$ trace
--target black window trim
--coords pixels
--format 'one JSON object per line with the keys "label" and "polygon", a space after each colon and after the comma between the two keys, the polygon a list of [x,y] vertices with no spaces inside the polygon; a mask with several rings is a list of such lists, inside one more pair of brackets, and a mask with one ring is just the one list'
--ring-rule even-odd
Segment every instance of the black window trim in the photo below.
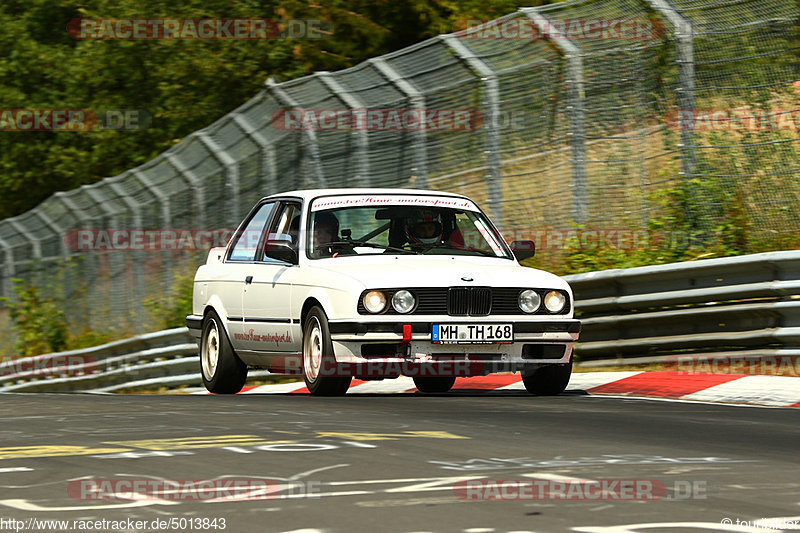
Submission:
{"label": "black window trim", "polygon": [[[278,210],[274,208],[266,221],[259,239],[253,259],[248,260],[232,259],[231,256],[235,243],[233,238],[229,243],[224,256],[223,263],[245,264],[289,264],[279,260],[266,261],[254,259],[263,255],[263,251],[265,244],[265,231],[271,224]],[[302,214],[303,204],[303,199],[295,196],[271,196],[259,200],[250,211],[239,226],[234,233],[235,239],[238,243],[238,238],[261,207],[269,203],[279,204],[283,202],[291,201],[300,204]]]}
{"label": "black window trim", "polygon": [[[501,247],[506,255],[501,257],[494,257],[497,259],[504,259],[516,261],[515,255],[492,220],[475,201],[467,197],[457,195],[437,193],[420,192],[419,195],[423,196],[439,197],[455,199],[465,199],[470,201],[477,207],[478,211],[485,219],[491,228],[499,238]],[[329,194],[322,194],[309,199],[308,206],[308,211],[306,217],[306,227],[310,227],[312,213],[311,206],[317,199],[340,196],[347,196],[347,193],[333,193]],[[407,196],[415,193],[412,191],[406,192],[391,192],[385,193],[376,191],[375,195],[388,196]],[[307,241],[304,252],[308,260],[317,260],[326,258],[314,258],[309,255],[308,243]],[[361,193],[349,193],[353,195],[359,195],[370,194],[367,192]]]}

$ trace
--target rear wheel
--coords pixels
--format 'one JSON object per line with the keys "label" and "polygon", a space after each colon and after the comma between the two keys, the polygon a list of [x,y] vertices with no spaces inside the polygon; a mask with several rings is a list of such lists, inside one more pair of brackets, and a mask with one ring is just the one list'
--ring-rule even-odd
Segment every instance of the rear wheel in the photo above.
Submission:
{"label": "rear wheel", "polygon": [[420,392],[429,393],[441,393],[448,392],[454,384],[456,377],[414,377],[413,379],[416,387]]}
{"label": "rear wheel", "polygon": [[312,395],[333,396],[344,395],[348,389],[352,378],[348,376],[332,376],[324,375],[336,369],[336,364],[327,318],[321,307],[316,306],[311,308],[306,318],[303,333],[303,360],[304,380],[309,391]]}
{"label": "rear wheel", "polygon": [[537,395],[555,395],[559,394],[565,390],[570,380],[572,368],[572,360],[567,364],[563,364],[549,365],[537,368],[529,373],[523,370],[522,380],[528,392]]}
{"label": "rear wheel", "polygon": [[247,367],[234,352],[221,321],[215,311],[210,311],[204,319],[200,347],[201,374],[203,382],[208,391],[217,394],[234,394],[240,391],[246,382],[247,374]]}

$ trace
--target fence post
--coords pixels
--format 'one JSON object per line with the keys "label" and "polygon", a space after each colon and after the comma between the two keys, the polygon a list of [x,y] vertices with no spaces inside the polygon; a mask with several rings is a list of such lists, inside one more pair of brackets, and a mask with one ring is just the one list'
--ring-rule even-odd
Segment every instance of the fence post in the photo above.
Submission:
{"label": "fence post", "polygon": [[[146,324],[143,304],[143,300],[145,296],[144,270],[145,259],[141,251],[131,251],[135,254],[132,265],[134,280],[134,295],[133,309],[137,319],[134,330],[138,333],[144,331]],[[132,215],[134,228],[129,229],[143,230],[143,227],[139,204],[129,196],[122,186],[115,182],[125,175],[124,173],[117,177],[106,180],[110,189],[117,194],[122,201],[126,204]]]}
{"label": "fence post", "polygon": [[412,171],[416,186],[423,189],[427,187],[427,138],[425,125],[426,103],[425,96],[391,67],[384,58],[379,57],[368,60],[383,76],[397,87],[409,100],[411,107],[416,110],[419,116],[419,127],[414,136],[413,151],[414,164]]}
{"label": "fence post", "polygon": [[196,208],[198,211],[197,216],[200,223],[203,227],[202,229],[211,229],[206,227],[207,223],[205,200],[205,190],[201,179],[182,162],[178,156],[173,153],[165,153],[164,156],[168,163],[182,176],[195,191]]}
{"label": "fence post", "polygon": [[69,314],[71,310],[72,299],[68,297],[71,286],[71,280],[69,272],[69,260],[70,252],[64,238],[65,236],[63,229],[54,222],[37,205],[31,212],[40,219],[47,228],[55,235],[59,238],[59,245],[63,262],[62,280],[63,288],[63,303]]}
{"label": "fence post", "polygon": [[260,147],[262,151],[264,188],[264,197],[275,192],[276,192],[278,180],[276,155],[275,148],[257,128],[251,124],[245,115],[237,112],[233,112],[233,120],[240,129]]}
{"label": "fence post", "polygon": [[[677,51],[678,83],[679,125],[681,133],[681,172],[685,186],[688,186],[694,175],[696,163],[693,134],[695,107],[695,68],[693,42],[694,29],[692,23],[665,0],[646,0],[649,5],[667,19],[674,27]],[[692,212],[689,206],[688,218],[693,229],[697,227],[696,213]]]}
{"label": "fence post", "polygon": [[[327,186],[326,180],[323,172],[316,133],[310,128],[304,128],[304,132],[307,140],[307,153],[310,157],[313,170],[315,173],[316,186],[322,188]],[[271,76],[266,82],[266,86],[274,94],[276,99],[284,105],[297,109],[302,109],[296,100],[287,93]]]}
{"label": "fence post", "polygon": [[585,125],[583,55],[581,49],[559,31],[551,19],[542,14],[537,8],[522,8],[521,11],[535,23],[541,35],[550,40],[563,54],[567,62],[568,104],[568,111],[570,126],[570,142],[572,154],[573,202],[573,219],[578,224],[584,224],[587,220],[587,183],[585,142],[586,138]]}
{"label": "fence post", "polygon": [[5,259],[4,264],[5,268],[3,274],[2,284],[4,296],[15,299],[15,295],[13,293],[13,287],[11,279],[15,274],[13,255],[12,248],[5,240],[0,237],[0,246],[5,252]]}
{"label": "fence post", "polygon": [[[85,259],[82,261],[83,267],[87,269],[87,275],[84,276],[84,280],[88,280],[87,287],[87,302],[85,319],[91,325],[91,310],[93,302],[97,301],[95,294],[96,292],[96,283],[93,282],[96,278],[96,266],[95,257],[89,250],[89,255],[82,255]],[[85,224],[91,220],[78,205],[73,202],[64,192],[61,191],[54,193],[54,197],[62,203],[69,211],[73,215],[80,220],[81,224]],[[87,227],[85,229],[91,229]]]}
{"label": "fence post", "polygon": [[[135,177],[146,189],[154,194],[158,199],[161,205],[162,221],[161,226],[163,230],[171,227],[172,223],[170,205],[170,199],[167,195],[151,182],[145,174],[137,168],[131,171],[131,175]],[[166,292],[170,291],[173,283],[172,262],[170,257],[163,262],[163,287]]]}
{"label": "fence post", "polygon": [[369,175],[369,146],[368,131],[366,127],[366,109],[364,105],[357,97],[346,90],[329,72],[324,71],[317,74],[321,82],[325,84],[337,98],[344,102],[347,107],[353,112],[352,123],[354,123],[354,128],[352,133],[355,137],[355,142],[357,147],[356,154],[356,161],[355,184],[359,187],[364,187],[368,185]]}
{"label": "fence post", "polygon": [[[109,250],[109,278],[111,298],[112,313],[114,319],[119,320],[123,314],[121,307],[120,285],[114,278],[115,269],[121,270],[118,251]],[[116,230],[118,226],[117,212],[110,209],[106,198],[96,189],[94,185],[85,185],[80,187],[108,216],[109,223]],[[104,228],[107,230],[112,228]]]}
{"label": "fence post", "polygon": [[444,43],[475,73],[479,76],[484,85],[486,117],[485,123],[487,136],[486,149],[487,162],[489,173],[489,204],[492,217],[498,227],[504,228],[503,222],[502,203],[503,196],[502,189],[499,118],[500,114],[499,87],[497,76],[488,64],[477,56],[466,46],[462,40],[452,34],[440,36]]}
{"label": "fence post", "polygon": [[216,160],[226,169],[227,183],[231,190],[231,204],[233,208],[229,210],[228,219],[235,223],[241,216],[239,170],[236,161],[211,138],[206,131],[201,130],[194,134],[205,146]]}

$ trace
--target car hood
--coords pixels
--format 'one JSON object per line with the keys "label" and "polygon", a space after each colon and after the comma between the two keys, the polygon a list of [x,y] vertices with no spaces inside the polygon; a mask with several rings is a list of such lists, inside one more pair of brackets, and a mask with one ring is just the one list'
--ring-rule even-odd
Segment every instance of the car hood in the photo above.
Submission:
{"label": "car hood", "polygon": [[438,257],[422,256],[382,256],[349,257],[318,260],[313,262],[313,267],[332,273],[346,276],[362,284],[365,288],[440,287],[469,285],[476,286],[548,288],[570,290],[566,281],[551,273],[536,269],[524,267],[512,260],[477,257],[451,256]]}

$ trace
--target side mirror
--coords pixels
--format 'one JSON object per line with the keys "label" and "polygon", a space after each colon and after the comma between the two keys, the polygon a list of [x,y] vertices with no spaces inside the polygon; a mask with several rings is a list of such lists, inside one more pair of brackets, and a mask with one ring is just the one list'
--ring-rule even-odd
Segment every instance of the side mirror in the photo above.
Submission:
{"label": "side mirror", "polygon": [[298,264],[298,254],[296,248],[288,242],[284,240],[268,240],[266,243],[265,256],[292,264]]}
{"label": "side mirror", "polygon": [[535,245],[534,241],[530,240],[522,240],[520,241],[513,241],[510,246],[511,250],[518,261],[521,261],[533,257],[535,254]]}

